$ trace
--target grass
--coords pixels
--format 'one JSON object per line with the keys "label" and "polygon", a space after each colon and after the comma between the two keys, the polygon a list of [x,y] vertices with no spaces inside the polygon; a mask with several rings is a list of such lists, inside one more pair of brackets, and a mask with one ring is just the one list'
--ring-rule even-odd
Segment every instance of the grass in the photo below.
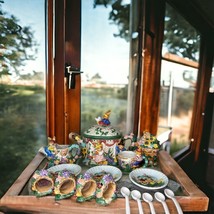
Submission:
{"label": "grass", "polygon": [[35,155],[40,147],[46,144],[46,123],[45,92],[42,87],[34,86],[22,86],[4,85],[0,85],[0,149],[0,170],[1,174],[0,179],[0,196],[2,196]]}

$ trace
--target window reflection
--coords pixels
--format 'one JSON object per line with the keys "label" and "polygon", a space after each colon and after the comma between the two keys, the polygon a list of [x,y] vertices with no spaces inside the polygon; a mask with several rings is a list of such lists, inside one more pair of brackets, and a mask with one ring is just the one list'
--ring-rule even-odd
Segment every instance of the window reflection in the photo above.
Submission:
{"label": "window reflection", "polygon": [[172,129],[170,154],[173,154],[190,144],[189,135],[191,123],[193,107],[199,64],[198,65],[199,56],[200,36],[194,27],[189,24],[180,14],[169,5],[167,4],[166,8],[165,23],[164,38],[162,55],[161,78],[161,95],[160,99],[159,132],[160,133],[164,132],[169,129]]}
{"label": "window reflection", "polygon": [[[110,118],[111,124],[123,132],[125,132],[126,126],[127,93],[129,66],[129,43],[127,38],[127,34],[123,35],[120,30],[121,26],[115,25],[109,17],[113,15],[114,9],[115,6],[118,11],[122,8],[122,14],[129,18],[129,13],[126,15],[130,2],[128,1],[117,1],[112,5],[106,5],[100,4],[98,0],[95,8],[93,0],[89,0],[87,1],[82,1],[82,29],[81,33],[82,37],[81,58],[81,69],[85,72],[81,76],[82,80],[81,99],[81,130],[84,131],[90,126],[95,124],[95,117],[100,116],[106,111],[110,109],[112,112]],[[128,18],[125,22],[129,22]]]}
{"label": "window reflection", "polygon": [[211,78],[209,91],[210,93],[214,93],[214,66],[213,64],[212,71]]}

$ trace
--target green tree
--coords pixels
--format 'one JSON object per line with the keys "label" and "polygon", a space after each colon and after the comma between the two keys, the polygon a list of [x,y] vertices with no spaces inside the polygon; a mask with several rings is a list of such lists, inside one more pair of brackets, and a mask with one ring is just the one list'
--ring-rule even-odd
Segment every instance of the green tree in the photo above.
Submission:
{"label": "green tree", "polygon": [[94,8],[96,8],[96,6],[103,5],[106,7],[109,6],[113,9],[111,11],[109,14],[109,19],[113,25],[114,24],[117,25],[119,33],[114,33],[115,38],[116,37],[120,37],[128,41],[130,40],[129,31],[129,18],[130,4],[123,4],[123,0],[94,0]]}
{"label": "green tree", "polygon": [[197,61],[199,48],[200,35],[193,26],[192,26],[176,11],[171,6],[167,4],[166,6],[165,23],[164,41],[164,45],[168,50],[171,53],[179,55],[182,57],[186,57],[190,59],[191,60]]}
{"label": "green tree", "polygon": [[[168,52],[179,55],[179,56],[188,58],[191,60],[197,61],[199,48],[200,34],[179,14],[171,7],[167,3],[166,7],[165,22],[164,45]],[[113,34],[122,38],[129,42],[129,34],[130,36],[129,27],[129,16],[130,4],[123,4],[123,0],[94,0],[94,7],[101,5],[107,7],[109,5],[112,9],[109,15],[109,20],[113,23],[117,25],[119,33]]]}
{"label": "green tree", "polygon": [[37,53],[37,43],[34,39],[34,33],[30,26],[19,26],[19,20],[13,15],[8,14],[7,12],[3,11],[2,7],[2,3],[5,1],[0,1],[0,77],[4,74],[12,74],[14,71],[16,75],[20,75],[19,67],[23,65],[26,60],[30,60],[35,59],[35,53]]}

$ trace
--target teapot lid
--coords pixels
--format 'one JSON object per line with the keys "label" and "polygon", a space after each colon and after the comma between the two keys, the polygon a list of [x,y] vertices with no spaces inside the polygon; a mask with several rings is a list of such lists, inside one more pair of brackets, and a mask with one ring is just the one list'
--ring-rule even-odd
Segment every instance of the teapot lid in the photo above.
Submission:
{"label": "teapot lid", "polygon": [[83,136],[87,138],[100,139],[118,139],[122,137],[120,136],[122,136],[120,132],[113,127],[111,126],[107,126],[95,125],[91,127],[83,133]]}
{"label": "teapot lid", "polygon": [[120,131],[119,131],[115,128],[110,125],[111,124],[109,120],[109,117],[111,112],[110,110],[104,113],[102,118],[100,117],[94,119],[97,121],[97,125],[95,125],[89,128],[88,130],[84,131],[83,136],[87,138],[100,139],[120,139],[122,135]]}

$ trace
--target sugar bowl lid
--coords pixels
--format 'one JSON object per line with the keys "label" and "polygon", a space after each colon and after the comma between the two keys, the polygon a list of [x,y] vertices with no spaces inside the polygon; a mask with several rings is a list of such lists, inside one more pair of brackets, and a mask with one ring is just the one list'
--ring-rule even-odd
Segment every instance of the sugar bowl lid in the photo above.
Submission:
{"label": "sugar bowl lid", "polygon": [[110,125],[109,117],[111,112],[110,110],[105,113],[104,114],[102,118],[100,117],[94,119],[97,121],[97,125],[95,125],[91,127],[85,131],[84,130],[83,137],[87,138],[98,139],[120,139],[122,136],[121,132],[117,130],[117,129]]}

